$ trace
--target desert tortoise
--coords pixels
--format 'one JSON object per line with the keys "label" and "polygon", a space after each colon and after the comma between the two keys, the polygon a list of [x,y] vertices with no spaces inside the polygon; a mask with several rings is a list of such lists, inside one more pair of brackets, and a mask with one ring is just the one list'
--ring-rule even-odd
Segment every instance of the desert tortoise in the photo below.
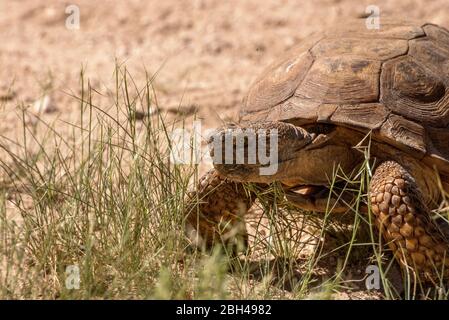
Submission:
{"label": "desert tortoise", "polygon": [[[449,193],[449,31],[436,25],[412,22],[382,21],[379,30],[368,30],[363,19],[351,24],[311,38],[288,52],[264,72],[251,87],[242,105],[239,123],[217,131],[223,142],[227,133],[233,132],[236,137],[247,129],[257,132],[264,128],[268,134],[275,128],[278,133],[278,171],[270,175],[260,175],[261,163],[214,163],[214,168],[201,178],[195,196],[203,200],[196,210],[189,209],[187,213],[190,231],[208,244],[247,236],[242,220],[256,197],[241,184],[249,181],[263,185],[277,180],[283,185],[288,199],[301,208],[322,212],[328,210],[329,180],[338,165],[345,172],[353,170],[365,160],[364,154],[354,147],[369,136],[371,161],[374,167],[369,189],[371,208],[376,226],[401,266],[432,279],[444,269],[445,276],[449,276],[449,242],[438,231],[429,215],[442,201],[442,189]],[[334,212],[347,209],[340,201],[331,202]],[[238,147],[234,141],[234,155]]]}

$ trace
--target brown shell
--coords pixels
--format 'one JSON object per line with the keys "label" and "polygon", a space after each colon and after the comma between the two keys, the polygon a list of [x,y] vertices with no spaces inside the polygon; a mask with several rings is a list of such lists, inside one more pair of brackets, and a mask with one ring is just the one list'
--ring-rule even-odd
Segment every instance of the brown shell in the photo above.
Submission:
{"label": "brown shell", "polygon": [[349,127],[362,132],[372,131],[375,139],[388,143],[423,160],[449,174],[449,31],[434,24],[382,20],[380,29],[367,29],[363,18],[346,26],[323,35],[312,37],[306,42],[290,50],[279,60],[268,68],[254,83],[244,101],[239,121],[285,121],[300,125],[315,123],[329,123]]}

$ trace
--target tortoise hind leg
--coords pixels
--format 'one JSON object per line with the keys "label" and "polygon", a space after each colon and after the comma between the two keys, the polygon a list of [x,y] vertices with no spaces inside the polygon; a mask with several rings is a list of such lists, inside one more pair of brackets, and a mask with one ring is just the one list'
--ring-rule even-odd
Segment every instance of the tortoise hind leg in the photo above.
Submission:
{"label": "tortoise hind leg", "polygon": [[449,245],[436,228],[429,215],[430,211],[424,204],[420,191],[413,177],[398,163],[391,161],[385,161],[377,168],[373,176],[370,187],[370,199],[377,226],[402,267],[414,271],[415,275],[421,279],[435,281],[440,277],[449,278]]}
{"label": "tortoise hind leg", "polygon": [[196,192],[190,193],[186,213],[187,217],[186,226],[189,237],[196,246],[203,246],[210,247],[215,244],[231,245],[233,249],[247,245],[247,235],[244,217],[254,201],[254,197],[250,196],[244,188],[243,184],[232,181],[219,175],[217,171],[212,169],[200,179]]}

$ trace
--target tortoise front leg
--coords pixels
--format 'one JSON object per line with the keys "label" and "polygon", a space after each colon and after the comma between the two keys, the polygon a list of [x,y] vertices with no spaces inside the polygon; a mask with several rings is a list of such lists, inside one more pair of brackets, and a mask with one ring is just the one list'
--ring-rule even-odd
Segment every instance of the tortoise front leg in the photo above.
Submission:
{"label": "tortoise front leg", "polygon": [[189,194],[189,198],[186,211],[187,219],[186,224],[188,235],[195,245],[200,246],[204,245],[209,247],[215,244],[231,245],[234,250],[239,245],[246,246],[248,240],[244,216],[252,205],[254,201],[254,197],[247,193],[242,183],[234,182],[224,177],[220,176],[216,170],[212,169],[201,178],[196,191]]}
{"label": "tortoise front leg", "polygon": [[442,274],[445,278],[449,278],[449,244],[437,230],[429,215],[430,211],[424,203],[421,192],[412,176],[398,163],[391,161],[386,161],[379,165],[374,174],[370,187],[371,207],[375,217],[376,224],[387,243],[402,267],[414,271],[416,276],[425,280],[437,280]]}

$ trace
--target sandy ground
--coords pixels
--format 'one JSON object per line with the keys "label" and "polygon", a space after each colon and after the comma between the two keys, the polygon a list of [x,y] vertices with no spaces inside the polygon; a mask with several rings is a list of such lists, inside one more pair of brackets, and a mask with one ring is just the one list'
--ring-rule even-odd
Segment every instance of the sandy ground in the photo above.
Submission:
{"label": "sandy ground", "polygon": [[[79,70],[84,67],[93,87],[99,89],[113,86],[114,62],[125,63],[136,81],[142,83],[145,78],[145,70],[156,75],[154,82],[161,108],[170,111],[179,106],[189,112],[196,109],[205,129],[235,118],[239,105],[247,89],[263,68],[284,51],[313,33],[364,14],[367,5],[378,5],[381,15],[421,19],[449,27],[449,0],[397,0],[393,1],[353,0],[276,1],[272,0],[222,1],[217,0],[113,1],[86,1],[7,0],[0,3],[0,134],[14,139],[22,133],[18,131],[20,120],[17,116],[21,106],[31,106],[44,96],[48,96],[50,106],[42,116],[45,121],[74,121],[79,114],[79,104],[67,94],[79,93]],[[66,7],[74,4],[80,9],[80,28],[72,31],[66,27]]]}

